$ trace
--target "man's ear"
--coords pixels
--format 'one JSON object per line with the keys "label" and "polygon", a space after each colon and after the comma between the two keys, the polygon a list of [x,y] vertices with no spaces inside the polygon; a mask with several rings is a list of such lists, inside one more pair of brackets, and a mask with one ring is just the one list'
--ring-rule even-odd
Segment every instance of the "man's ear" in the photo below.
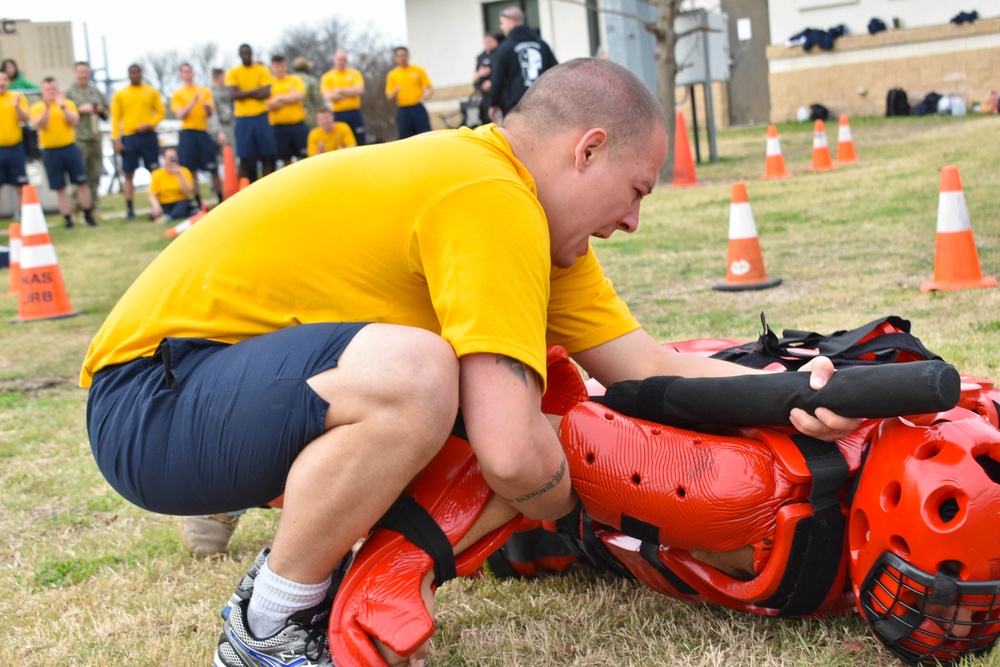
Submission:
{"label": "man's ear", "polygon": [[576,144],[574,153],[575,161],[575,166],[578,171],[582,171],[587,167],[593,165],[598,154],[607,149],[607,132],[602,128],[592,128],[584,133]]}

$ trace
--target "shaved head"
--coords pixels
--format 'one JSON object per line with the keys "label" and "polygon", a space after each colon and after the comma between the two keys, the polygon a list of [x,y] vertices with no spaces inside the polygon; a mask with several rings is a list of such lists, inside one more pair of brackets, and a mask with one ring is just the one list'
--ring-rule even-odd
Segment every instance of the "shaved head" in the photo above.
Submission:
{"label": "shaved head", "polygon": [[609,148],[616,153],[622,149],[646,143],[650,132],[656,125],[666,130],[667,124],[666,117],[656,97],[641,80],[624,67],[604,59],[578,58],[559,65],[545,72],[530,86],[525,94],[504,120],[504,127],[539,139],[569,130],[583,130],[602,127],[608,134]]}

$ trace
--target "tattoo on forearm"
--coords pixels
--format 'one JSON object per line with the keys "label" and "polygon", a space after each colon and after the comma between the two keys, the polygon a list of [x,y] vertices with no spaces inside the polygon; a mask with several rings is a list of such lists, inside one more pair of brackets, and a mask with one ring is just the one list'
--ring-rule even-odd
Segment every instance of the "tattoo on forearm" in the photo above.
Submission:
{"label": "tattoo on forearm", "polygon": [[528,377],[528,372],[526,366],[520,361],[504,355],[497,355],[496,360],[496,365],[507,365],[511,372],[519,378],[526,387],[529,386]]}
{"label": "tattoo on forearm", "polygon": [[558,471],[554,474],[539,488],[527,494],[514,498],[502,498],[509,503],[522,503],[533,499],[549,491],[557,486],[561,481],[565,475],[567,470],[567,462],[564,457]]}

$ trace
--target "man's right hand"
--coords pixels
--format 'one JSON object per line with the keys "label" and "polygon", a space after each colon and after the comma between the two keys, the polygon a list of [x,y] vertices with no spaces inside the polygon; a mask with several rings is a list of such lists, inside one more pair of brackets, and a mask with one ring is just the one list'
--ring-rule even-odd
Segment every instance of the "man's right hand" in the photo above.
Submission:
{"label": "man's right hand", "polygon": [[114,149],[117,154],[121,154],[124,150],[124,146],[123,142],[119,139],[114,139],[113,144],[114,142]]}

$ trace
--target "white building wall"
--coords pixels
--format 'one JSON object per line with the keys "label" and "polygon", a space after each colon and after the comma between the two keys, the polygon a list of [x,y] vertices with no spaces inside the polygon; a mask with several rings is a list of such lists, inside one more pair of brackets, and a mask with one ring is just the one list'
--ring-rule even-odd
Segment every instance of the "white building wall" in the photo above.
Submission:
{"label": "white building wall", "polygon": [[784,44],[789,38],[808,28],[827,30],[841,24],[847,25],[848,34],[855,35],[866,34],[869,21],[873,18],[880,18],[891,30],[894,18],[899,18],[900,28],[916,28],[948,23],[950,19],[962,11],[976,10],[980,18],[990,18],[1000,16],[1000,0],[978,0],[971,2],[967,8],[961,3],[942,0],[769,0],[770,44]]}

